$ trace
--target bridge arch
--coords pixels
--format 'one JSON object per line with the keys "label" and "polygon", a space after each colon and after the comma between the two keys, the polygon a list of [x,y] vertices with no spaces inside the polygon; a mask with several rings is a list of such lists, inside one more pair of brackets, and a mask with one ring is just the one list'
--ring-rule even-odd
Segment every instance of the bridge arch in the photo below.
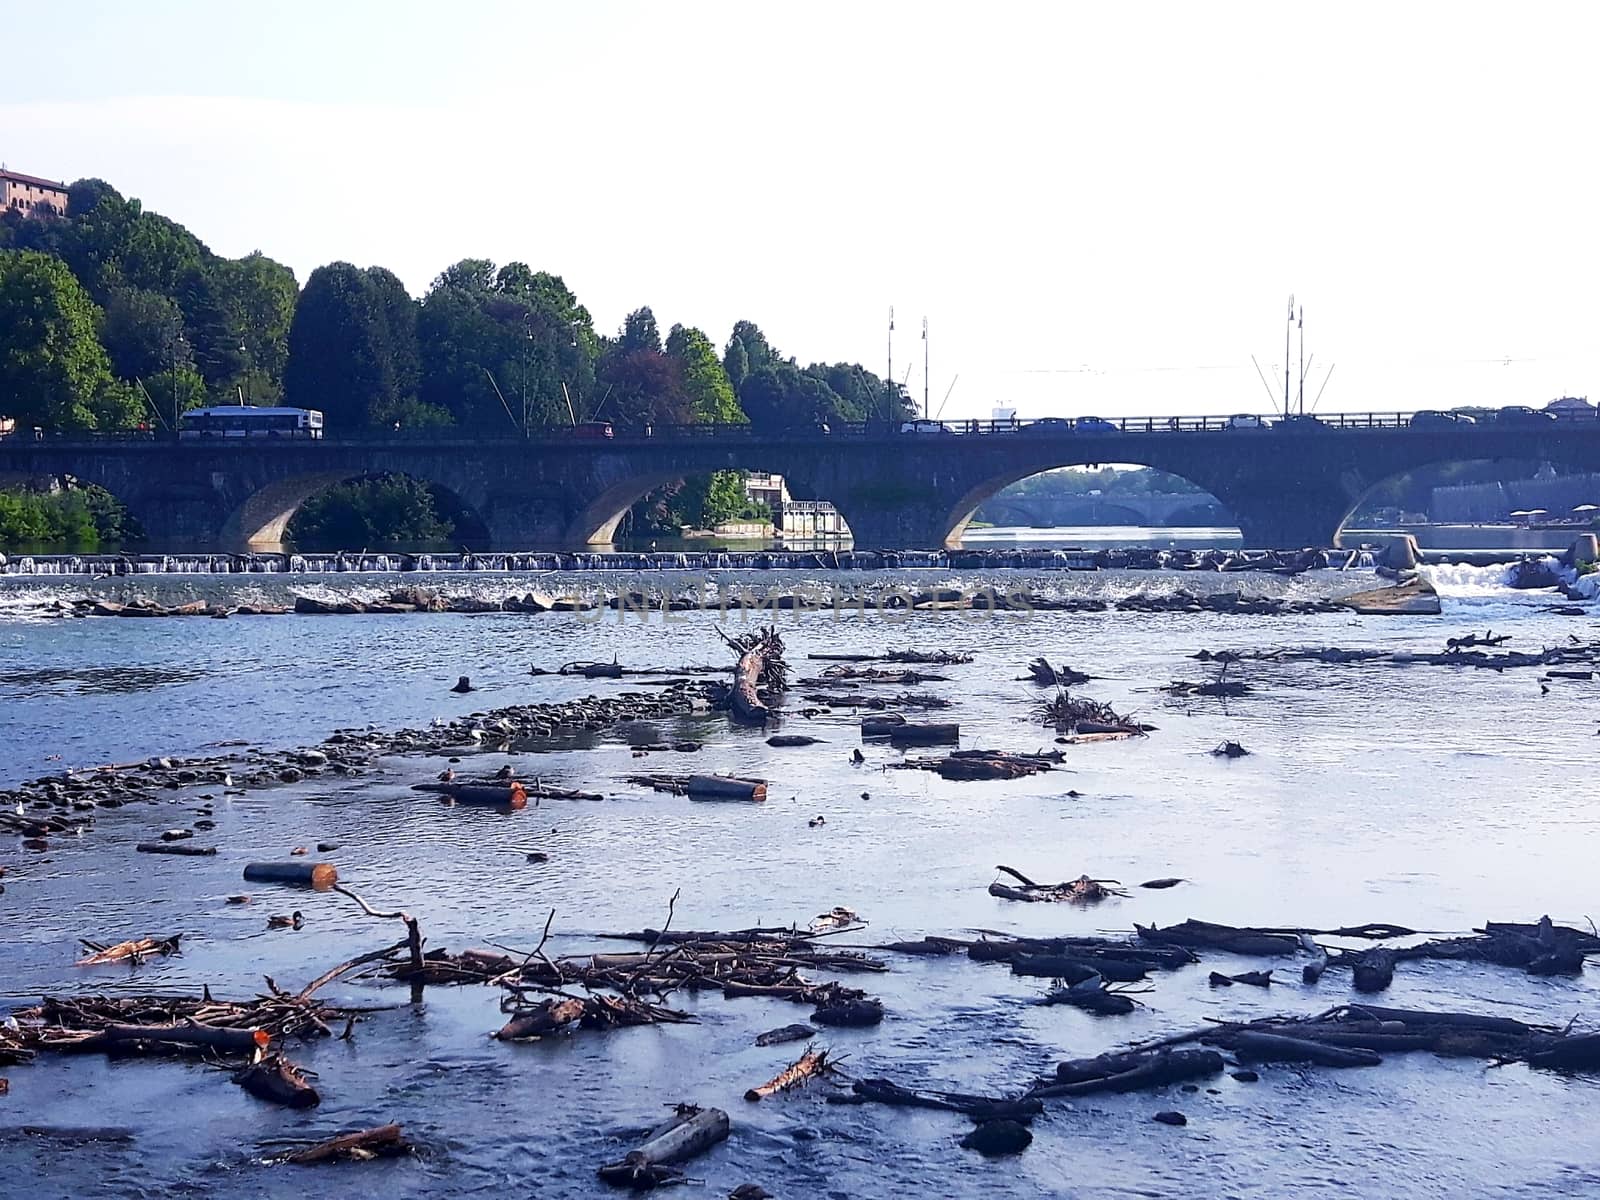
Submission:
{"label": "bridge arch", "polygon": [[[941,523],[944,532],[942,545],[950,549],[959,548],[964,534],[978,509],[988,504],[993,509],[992,499],[1018,482],[1064,468],[1101,466],[1136,467],[1159,471],[1176,477],[1202,490],[1193,495],[1194,508],[1220,510],[1230,516],[1222,525],[1234,523],[1229,506],[1200,482],[1162,464],[1134,462],[1105,463],[1080,451],[1044,465],[1032,464],[993,475],[968,488],[945,513]],[[1104,515],[1121,514],[1129,525],[1173,524],[1171,519],[1161,522],[1150,520],[1149,515],[1111,498],[1096,496],[1097,508]],[[1028,513],[1029,500],[1020,498],[1014,500],[1001,499],[999,505],[1021,514]]]}
{"label": "bridge arch", "polygon": [[338,485],[397,476],[423,483],[443,498],[457,528],[451,539],[469,546],[485,546],[488,536],[486,523],[480,512],[448,485],[412,472],[346,469],[309,472],[273,480],[254,490],[229,512],[220,529],[220,544],[227,549],[260,550],[276,549],[286,543],[289,524],[309,500]]}
{"label": "bridge arch", "polygon": [[[1501,521],[1513,511],[1545,510],[1551,517],[1569,516],[1578,504],[1600,504],[1600,458],[1581,452],[1532,457],[1447,455],[1378,477],[1359,489],[1340,515],[1338,537],[1357,515],[1376,500],[1393,499],[1392,507],[1404,512],[1425,512],[1431,522],[1443,524],[1481,524]],[[1564,470],[1562,474],[1539,478],[1536,474],[1546,465]],[[1462,468],[1460,477],[1446,478],[1442,469]]]}
{"label": "bridge arch", "polygon": [[828,499],[817,495],[806,480],[776,463],[760,466],[746,461],[742,454],[722,465],[691,470],[661,470],[646,472],[631,472],[606,481],[600,492],[581,507],[568,526],[564,542],[574,546],[604,546],[614,542],[617,528],[633,506],[652,492],[673,483],[725,471],[766,472],[782,476],[786,486],[796,499]]}

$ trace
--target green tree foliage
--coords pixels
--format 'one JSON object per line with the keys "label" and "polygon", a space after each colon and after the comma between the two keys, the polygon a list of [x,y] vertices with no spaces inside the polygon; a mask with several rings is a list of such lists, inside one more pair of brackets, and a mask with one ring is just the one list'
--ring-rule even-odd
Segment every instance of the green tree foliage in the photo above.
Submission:
{"label": "green tree foliage", "polygon": [[594,387],[599,345],[590,315],[559,277],[512,262],[496,271],[491,261],[467,259],[444,270],[431,286],[417,318],[421,358],[420,396],[425,402],[450,412],[457,423],[475,428],[536,427],[568,424],[588,417],[600,401]]}
{"label": "green tree foliage", "polygon": [[[292,270],[257,251],[238,260],[218,260],[213,270],[227,313],[227,336],[237,335],[242,350],[241,379],[231,382],[236,386],[242,383],[249,399],[256,403],[274,403],[281,397],[282,381],[288,358],[288,336],[299,290]],[[387,271],[380,274],[394,279]]]}
{"label": "green tree foliage", "polygon": [[143,209],[138,200],[124,197],[102,180],[82,180],[69,187],[69,215],[59,219],[24,218],[14,213],[0,221],[0,248],[33,249],[63,261],[106,315],[101,334],[118,378],[133,381],[172,366],[173,331],[182,333],[189,360],[200,370],[214,399],[227,402],[246,392],[255,401],[275,402],[281,394],[281,380],[287,357],[287,333],[297,289],[290,269],[257,252],[237,261],[219,258],[183,226]]}
{"label": "green tree foliage", "polygon": [[750,373],[749,357],[742,341],[735,337],[730,339],[722,361],[725,373],[731,386],[736,390],[741,386]]}
{"label": "green tree foliage", "polygon": [[[173,335],[183,330],[183,314],[174,301],[158,292],[118,284],[112,289],[106,305],[101,330],[101,338],[107,351],[113,372],[121,379],[145,379],[172,366],[174,350]],[[191,362],[190,348],[185,340],[178,345],[179,363]]]}
{"label": "green tree foliage", "polygon": [[676,363],[682,390],[693,421],[703,423],[745,423],[748,419],[740,407],[728,374],[706,335],[698,329],[679,324],[672,327],[665,344],[665,354]]}
{"label": "green tree foliage", "polygon": [[393,274],[379,269],[362,270],[348,263],[334,263],[313,271],[298,301],[288,335],[288,360],[284,381],[285,399],[293,406],[322,410],[328,428],[342,430],[392,425],[395,420],[417,424],[442,424],[442,415],[420,408],[414,390],[418,358],[414,309]]}
{"label": "green tree foliage", "polygon": [[746,473],[739,471],[718,471],[709,476],[697,496],[698,512],[692,514],[693,523],[699,528],[712,528],[720,524],[733,521],[753,514],[753,508],[748,499],[745,489]]}
{"label": "green tree foliage", "polygon": [[0,549],[91,551],[124,538],[125,513],[109,494],[98,488],[75,489],[55,492],[0,491]]}
{"label": "green tree foliage", "polygon": [[919,416],[916,407],[900,384],[886,385],[885,381],[860,365],[843,363],[828,364],[816,363],[805,368],[805,373],[825,384],[839,397],[839,411],[846,420],[884,420],[897,422]]}
{"label": "green tree foliage", "polygon": [[0,252],[0,412],[15,419],[19,426],[83,430],[125,428],[137,423],[138,406],[129,390],[112,379],[108,357],[97,336],[100,313],[62,261],[31,251]]}
{"label": "green tree foliage", "polygon": [[618,339],[618,346],[623,352],[646,351],[659,354],[663,349],[656,319],[650,307],[642,307],[627,316]]}
{"label": "green tree foliage", "polygon": [[724,354],[724,365],[732,385],[736,390],[740,389],[748,376],[767,367],[780,365],[783,361],[780,355],[771,347],[762,331],[751,321],[741,320],[736,322]]}
{"label": "green tree foliage", "polygon": [[337,485],[307,500],[291,521],[287,530],[288,540],[301,549],[393,549],[420,548],[442,542],[455,532],[455,523],[441,512],[441,504],[429,486],[404,476],[389,475]]}
{"label": "green tree foliage", "polygon": [[824,382],[790,364],[785,363],[754,370],[745,380],[739,391],[739,400],[752,425],[764,430],[787,430],[808,429],[842,420],[858,418],[845,415],[840,397]]}
{"label": "green tree foliage", "polygon": [[176,370],[176,380],[172,368],[164,369],[142,380],[143,394],[139,399],[143,412],[142,422],[154,428],[174,428],[174,415],[209,405],[211,401],[204,378],[191,366],[180,362]]}

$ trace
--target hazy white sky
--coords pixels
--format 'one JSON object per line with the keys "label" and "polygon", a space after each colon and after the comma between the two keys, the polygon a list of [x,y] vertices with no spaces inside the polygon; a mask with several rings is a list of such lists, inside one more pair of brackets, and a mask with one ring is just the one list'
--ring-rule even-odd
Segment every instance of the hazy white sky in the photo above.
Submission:
{"label": "hazy white sky", "polygon": [[1333,362],[1324,410],[1525,403],[1600,390],[1594,54],[1600,19],[1594,4],[1364,3],[1174,4],[708,3],[278,0],[272,4],[0,0],[0,156],[11,168],[59,179],[101,176],[232,256],[259,248],[305,275],[335,258],[392,268],[419,294],[442,267],[466,255],[519,260],[563,275],[605,330],[643,303],[662,321],[701,325],[720,345],[735,319],[753,318],[787,355],[884,366],[887,308],[896,308],[895,373],[922,394],[921,317],[930,317],[934,408],[959,373],[944,416],[974,416],[1009,403],[1030,415],[1265,410],[1252,352],[1282,388],[1283,310],[1291,290],[1306,307],[1314,391]]}

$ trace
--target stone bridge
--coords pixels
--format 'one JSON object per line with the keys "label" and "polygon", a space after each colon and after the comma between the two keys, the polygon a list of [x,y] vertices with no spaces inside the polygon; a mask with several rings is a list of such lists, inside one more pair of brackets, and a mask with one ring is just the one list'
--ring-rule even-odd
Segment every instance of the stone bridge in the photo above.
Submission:
{"label": "stone bridge", "polygon": [[1147,526],[1234,525],[1234,517],[1211,496],[1201,493],[1158,493],[1103,495],[1018,496],[1001,493],[981,503],[975,517],[995,525],[1044,527],[1114,525]]}
{"label": "stone bridge", "polygon": [[1431,463],[1503,459],[1547,461],[1584,469],[1600,469],[1600,420],[1508,428],[1490,424],[1438,430],[1390,426],[1088,432],[1048,425],[956,434],[877,432],[772,434],[722,427],[697,435],[619,436],[613,440],[488,438],[443,431],[429,440],[402,438],[225,441],[0,439],[0,486],[68,478],[103,487],[127,506],[156,550],[199,548],[236,551],[276,545],[297,508],[309,497],[338,482],[395,472],[437,486],[475,515],[490,546],[514,549],[567,548],[607,544],[630,504],[661,484],[722,469],[781,472],[795,497],[830,500],[846,518],[859,548],[953,548],[978,506],[1017,480],[1064,465],[1137,464],[1173,473],[1204,489],[1233,515],[1250,547],[1279,548],[1332,545],[1346,517],[1372,487],[1391,476]]}

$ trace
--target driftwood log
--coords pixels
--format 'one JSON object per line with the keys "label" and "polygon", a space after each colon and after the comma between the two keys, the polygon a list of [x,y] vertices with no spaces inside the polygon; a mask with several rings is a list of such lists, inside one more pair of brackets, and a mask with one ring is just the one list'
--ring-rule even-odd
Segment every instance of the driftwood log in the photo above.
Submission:
{"label": "driftwood log", "polygon": [[705,1152],[729,1136],[729,1118],[725,1112],[717,1108],[701,1109],[691,1104],[679,1104],[672,1119],[652,1130],[641,1144],[616,1163],[600,1167],[597,1173],[601,1180],[612,1185],[643,1189],[681,1180],[684,1174],[675,1166]]}
{"label": "driftwood log", "polygon": [[260,862],[247,864],[244,870],[244,877],[247,881],[275,883],[321,890],[329,889],[339,881],[336,865],[326,862],[297,861],[293,862]]}
{"label": "driftwood log", "polygon": [[113,944],[103,944],[81,939],[82,945],[92,953],[79,960],[76,965],[82,966],[97,965],[122,961],[137,965],[152,956],[165,956],[178,953],[181,934],[165,938],[145,938],[125,941]]}
{"label": "driftwood log", "polygon": [[311,1165],[339,1161],[365,1161],[380,1157],[393,1157],[409,1153],[412,1148],[403,1136],[401,1126],[397,1124],[388,1124],[379,1127],[343,1134],[286,1155],[282,1158],[282,1162],[299,1165]]}
{"label": "driftwood log", "polygon": [[270,1055],[236,1073],[232,1080],[252,1095],[260,1099],[292,1108],[310,1108],[320,1104],[321,1096],[296,1067],[281,1055]]}
{"label": "driftwood log", "polygon": [[825,1073],[829,1069],[828,1052],[808,1049],[801,1057],[767,1082],[747,1090],[743,1097],[748,1101],[759,1101],[802,1083],[806,1080]]}

